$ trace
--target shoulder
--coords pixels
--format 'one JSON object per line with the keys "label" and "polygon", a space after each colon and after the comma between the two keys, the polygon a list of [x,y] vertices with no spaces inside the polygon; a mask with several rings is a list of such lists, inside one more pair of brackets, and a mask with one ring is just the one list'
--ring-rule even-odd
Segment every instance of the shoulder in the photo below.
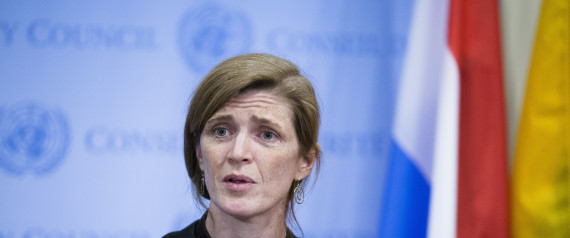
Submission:
{"label": "shoulder", "polygon": [[171,232],[163,236],[162,238],[194,238],[195,222],[194,223],[179,231],[177,231]]}
{"label": "shoulder", "polygon": [[204,214],[204,215],[201,219],[197,220],[185,228],[179,231],[171,232],[162,237],[163,238],[210,238],[210,237],[206,229],[205,224],[206,214]]}
{"label": "shoulder", "polygon": [[162,238],[175,238],[180,237],[180,231],[175,231],[177,232],[171,232],[163,236]]}

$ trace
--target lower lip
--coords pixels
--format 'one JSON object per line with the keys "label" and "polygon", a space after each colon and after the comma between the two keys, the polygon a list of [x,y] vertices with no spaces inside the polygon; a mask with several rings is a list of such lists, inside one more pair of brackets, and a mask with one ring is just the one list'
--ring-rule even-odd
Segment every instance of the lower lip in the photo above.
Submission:
{"label": "lower lip", "polygon": [[245,191],[253,187],[254,185],[254,183],[239,183],[225,182],[226,187],[230,190],[236,192],[240,192]]}

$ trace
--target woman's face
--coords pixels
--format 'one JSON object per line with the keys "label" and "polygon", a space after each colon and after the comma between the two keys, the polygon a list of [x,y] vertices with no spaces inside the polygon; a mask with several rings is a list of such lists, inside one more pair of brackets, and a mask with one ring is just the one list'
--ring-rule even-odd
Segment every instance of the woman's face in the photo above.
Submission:
{"label": "woman's face", "polygon": [[314,160],[300,155],[298,142],[293,123],[293,114],[285,99],[273,95],[265,90],[248,90],[229,101],[226,105],[214,114],[207,122],[200,138],[200,143],[196,147],[196,153],[200,167],[204,173],[206,184],[211,199],[210,208],[214,207],[230,215],[244,218],[268,213],[273,213],[283,215],[289,189],[293,181],[303,179],[308,175],[312,168]]}

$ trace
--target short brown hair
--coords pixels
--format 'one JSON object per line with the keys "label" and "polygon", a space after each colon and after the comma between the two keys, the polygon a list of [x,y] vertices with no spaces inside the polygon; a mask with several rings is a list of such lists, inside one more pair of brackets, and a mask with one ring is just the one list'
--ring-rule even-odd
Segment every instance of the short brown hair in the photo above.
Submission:
{"label": "short brown hair", "polygon": [[[230,100],[246,90],[253,89],[266,89],[273,93],[286,99],[293,113],[293,121],[295,130],[300,147],[300,154],[305,155],[314,151],[316,174],[318,175],[320,164],[320,149],[317,142],[320,120],[319,108],[313,87],[308,79],[302,76],[296,66],[287,60],[268,54],[245,54],[228,59],[220,63],[205,77],[196,90],[189,107],[184,130],[184,150],[185,162],[188,174],[194,185],[196,200],[205,207],[202,198],[210,199],[207,189],[203,189],[203,194],[200,189],[202,175],[196,155],[195,147],[199,142],[201,134],[207,121]],[[287,205],[287,209],[295,219],[293,208],[293,193],[295,181],[293,181],[289,190]]]}

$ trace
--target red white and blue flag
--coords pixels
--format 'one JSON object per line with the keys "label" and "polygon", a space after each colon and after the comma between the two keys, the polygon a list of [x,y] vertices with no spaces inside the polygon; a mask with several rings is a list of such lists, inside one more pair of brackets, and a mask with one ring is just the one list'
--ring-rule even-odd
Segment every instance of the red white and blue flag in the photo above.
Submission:
{"label": "red white and blue flag", "polygon": [[436,238],[459,237],[509,237],[506,134],[498,10],[498,0],[443,0],[437,1],[417,0],[415,6],[397,100],[380,226],[380,237],[432,237]]}

